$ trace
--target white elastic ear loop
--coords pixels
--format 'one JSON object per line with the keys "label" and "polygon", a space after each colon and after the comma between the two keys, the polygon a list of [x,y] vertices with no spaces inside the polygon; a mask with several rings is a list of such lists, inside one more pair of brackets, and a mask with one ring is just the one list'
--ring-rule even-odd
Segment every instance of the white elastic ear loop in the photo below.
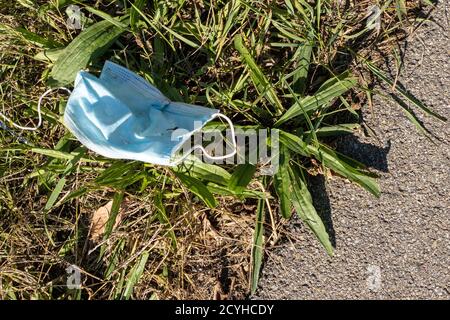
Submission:
{"label": "white elastic ear loop", "polygon": [[201,145],[196,145],[190,148],[181,158],[176,160],[172,162],[172,165],[176,165],[180,163],[186,159],[194,150],[199,149],[203,152],[203,155],[207,158],[211,160],[220,160],[232,157],[233,156],[237,153],[237,144],[234,126],[231,120],[226,116],[220,113],[218,113],[213,115],[212,119],[217,117],[222,118],[229,124],[232,137],[233,150],[231,153],[221,156],[213,156],[207,153],[206,149]]}
{"label": "white elastic ear loop", "polygon": [[0,111],[0,115],[5,119],[5,121],[9,122],[15,127],[19,129],[24,130],[34,131],[38,129],[41,126],[42,122],[41,106],[43,98],[47,95],[53,91],[61,89],[67,91],[70,95],[71,91],[70,90],[64,87],[59,87],[57,88],[53,88],[46,91],[41,95],[38,101],[37,109],[38,117],[38,124],[34,127],[27,127],[21,126],[17,124],[1,112]]}

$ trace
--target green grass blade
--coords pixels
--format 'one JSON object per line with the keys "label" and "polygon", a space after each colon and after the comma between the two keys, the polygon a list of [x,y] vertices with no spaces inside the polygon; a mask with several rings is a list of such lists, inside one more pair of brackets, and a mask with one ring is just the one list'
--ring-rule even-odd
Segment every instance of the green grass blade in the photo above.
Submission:
{"label": "green grass blade", "polygon": [[251,294],[254,294],[256,291],[258,286],[259,278],[262,262],[264,255],[264,231],[265,209],[265,200],[261,198],[258,202],[256,213],[256,220],[255,229],[253,237],[252,254],[251,282]]}
{"label": "green grass blade", "polygon": [[298,103],[294,103],[275,124],[275,126],[279,126],[287,121],[299,116],[305,112],[310,113],[317,110],[322,106],[330,103],[333,99],[337,98],[355,86],[357,82],[356,78],[352,77],[349,72],[345,72],[325,82],[319,89],[314,96],[308,96],[302,99]]}
{"label": "green grass blade", "polygon": [[90,190],[86,187],[81,187],[71,192],[66,196],[62,199],[61,198],[60,204],[63,204],[67,202],[80,197],[88,192]]}
{"label": "green grass blade", "polygon": [[219,166],[202,162],[201,160],[194,156],[190,156],[184,162],[173,169],[174,171],[186,174],[202,180],[216,183],[224,186],[228,185],[231,175],[224,169]]}
{"label": "green grass blade", "polygon": [[237,194],[241,194],[246,188],[252,179],[256,170],[255,166],[251,164],[242,164],[237,166],[230,179],[229,182],[228,186],[230,190]]}
{"label": "green grass blade", "polygon": [[131,5],[135,12],[136,12],[143,18],[145,22],[149,24],[161,38],[165,40],[167,44],[171,47],[174,52],[175,50],[175,49],[174,45],[171,40],[170,42],[160,30],[155,23],[156,22],[151,21],[138,7],[133,4],[131,4]]}
{"label": "green grass blade", "polygon": [[428,130],[425,128],[413,112],[406,106],[400,103],[399,103],[403,110],[403,111],[408,119],[409,119],[411,123],[413,123],[417,130],[421,133],[426,137],[430,139]]}
{"label": "green grass blade", "polygon": [[435,143],[433,139],[432,138],[432,134],[423,124],[417,117],[416,115],[411,109],[403,100],[398,97],[394,95],[390,95],[390,98],[394,101],[402,108],[404,113],[411,123],[415,126],[417,130],[433,143]]}
{"label": "green grass blade", "polygon": [[[121,204],[122,204],[124,196],[124,192],[119,192],[114,195],[113,200],[113,201],[107,222],[106,222],[104,231],[103,236],[103,240],[107,240],[111,234],[117,219],[117,216],[119,212]],[[105,243],[101,246],[100,251],[98,257],[98,261],[101,261],[106,251],[108,243]]]}
{"label": "green grass blade", "polygon": [[123,250],[126,243],[125,239],[120,239],[117,244],[113,248],[111,257],[109,259],[109,263],[104,274],[104,278],[109,280],[111,276],[116,269],[116,268],[120,261],[120,256]]}
{"label": "green grass blade", "polygon": [[119,212],[121,204],[122,204],[124,196],[124,192],[119,192],[114,195],[110,213],[109,212],[109,217],[105,227],[103,239],[107,239],[110,235],[116,222],[117,216]]}
{"label": "green grass blade", "polygon": [[58,182],[50,195],[46,204],[44,208],[44,211],[49,211],[53,206],[58,198],[64,187],[66,182],[66,178],[64,177],[62,177]]}
{"label": "green grass blade", "polygon": [[199,180],[182,173],[175,173],[176,176],[187,189],[199,197],[208,207],[213,208],[216,206],[216,201],[213,195],[203,183]]}
{"label": "green grass blade", "polygon": [[362,170],[363,165],[354,160],[350,161],[347,157],[342,155],[323,145],[317,146],[310,145],[304,142],[303,139],[295,135],[280,130],[280,142],[292,151],[308,157],[313,156],[327,167],[338,174],[356,183],[377,197],[379,197],[381,192],[373,174]]}
{"label": "green grass blade", "polygon": [[90,12],[98,16],[104,20],[115,26],[120,29],[124,29],[128,27],[129,26],[125,23],[120,22],[119,20],[100,10],[94,8],[87,5],[85,5],[85,8]]}
{"label": "green grass blade", "polygon": [[61,55],[64,51],[64,49],[62,48],[57,48],[55,49],[48,49],[40,52],[36,54],[33,58],[39,61],[41,61],[49,63],[54,63]]}
{"label": "green grass blade", "polygon": [[142,164],[138,162],[128,162],[118,161],[113,163],[110,167],[103,171],[95,180],[95,184],[102,186],[107,186],[119,189],[124,189],[128,186],[144,178],[146,174],[141,169]]}
{"label": "green grass blade", "polygon": [[[297,96],[290,87],[289,85],[286,85],[291,95],[293,96],[296,103],[300,108],[304,118],[305,119],[309,129],[309,131],[311,134],[310,136],[316,146],[319,144],[318,139],[316,135],[316,128],[313,124],[310,117],[308,113],[304,108],[302,104]],[[320,124],[320,120],[318,123]]]}
{"label": "green grass blade", "polygon": [[439,115],[427,107],[424,103],[402,88],[395,84],[395,88],[393,81],[388,78],[382,71],[370,62],[366,60],[366,65],[371,72],[377,77],[388,84],[391,88],[394,87],[394,90],[414,105],[422,110],[427,114],[445,122],[447,119],[443,116]]}
{"label": "green grass blade", "polygon": [[[69,153],[61,151],[54,150],[41,148],[31,148],[30,151],[47,156],[54,158],[61,159],[72,160],[78,156],[80,154],[77,152],[73,152]],[[96,160],[85,158],[80,158],[79,160],[83,162],[105,162],[101,160]]]}
{"label": "green grass blade", "polygon": [[312,40],[313,36],[312,30],[302,47],[297,50],[295,57],[298,61],[298,65],[296,70],[293,76],[293,83],[292,87],[295,92],[303,96],[306,89],[308,73],[312,54],[313,44]]}
{"label": "green grass blade", "polygon": [[[156,23],[150,20],[136,5],[132,4],[133,9],[157,32],[172,48],[174,50],[176,49],[175,48],[173,44],[173,41],[169,41],[159,29]],[[163,24],[160,24],[161,29],[162,28],[179,40],[190,46],[194,48],[198,48],[201,46],[180,34],[176,32],[172,29],[168,27]]]}
{"label": "green grass blade", "polygon": [[[347,124],[342,124],[330,126],[327,126],[321,127],[315,130],[315,132],[316,136],[320,137],[339,136],[337,135],[353,134],[356,130],[360,128],[360,125],[356,123],[351,123]],[[307,135],[311,132],[305,130],[305,135]]]}
{"label": "green grass blade", "polygon": [[135,0],[135,1],[130,10],[130,26],[133,31],[136,32],[138,28],[138,24],[140,16],[139,12],[137,10],[141,11],[144,7],[147,2],[147,0]]}
{"label": "green grass blade", "polygon": [[[89,62],[101,56],[125,30],[113,24],[110,21],[104,20],[94,24],[83,31],[66,47],[61,55],[56,61],[50,74],[48,84],[52,87],[65,86],[71,84],[74,80],[77,73],[82,69],[86,68]],[[122,22],[123,19],[118,21]]]}
{"label": "green grass blade", "polygon": [[279,137],[281,144],[288,148],[290,150],[302,156],[307,157],[311,156],[310,152],[309,152],[307,144],[300,138],[294,135],[280,130],[279,133]]}
{"label": "green grass blade", "polygon": [[[356,160],[337,151],[332,149],[326,145],[324,144],[320,144],[320,148],[323,149],[328,150],[328,152],[332,152],[338,159],[340,159],[347,164],[356,169],[362,169],[362,170],[366,169],[366,165]],[[372,175],[375,177],[376,177],[376,175]]]}
{"label": "green grass blade", "polygon": [[287,219],[290,218],[292,213],[291,208],[292,205],[291,200],[290,184],[291,185],[289,174],[289,152],[286,147],[282,146],[280,149],[279,164],[278,170],[274,177],[274,187],[278,197],[280,204],[280,211],[282,216]]}
{"label": "green grass blade", "polygon": [[396,6],[397,15],[400,21],[402,21],[405,16],[406,18],[407,14],[407,10],[405,0],[396,0],[395,6]]}
{"label": "green grass blade", "polygon": [[130,271],[127,277],[125,290],[124,291],[122,297],[123,299],[128,300],[131,296],[132,295],[134,286],[136,285],[138,281],[141,277],[143,273],[149,256],[149,252],[145,251],[147,252],[142,253],[142,254],[139,260],[136,264]]}
{"label": "green grass blade", "polygon": [[123,268],[119,276],[115,281],[114,293],[112,295],[112,299],[117,300],[123,297],[122,292],[125,280],[126,273],[127,269],[125,268]]}
{"label": "green grass blade", "polygon": [[55,244],[49,231],[47,225],[47,214],[49,210],[53,207],[57,200],[64,187],[66,182],[66,178],[62,177],[58,182],[49,197],[43,211],[44,213],[44,229],[47,236],[50,242],[54,247],[56,245]]}
{"label": "green grass blade", "polygon": [[347,161],[342,157],[341,157],[332,150],[328,148],[324,148],[316,149],[312,146],[308,146],[317,159],[323,163],[327,167],[344,177],[358,184],[365,189],[374,195],[374,196],[379,197],[381,193],[379,186],[376,181],[372,174],[363,171],[358,169],[353,166]]}
{"label": "green grass blade", "polygon": [[162,198],[162,194],[161,192],[157,192],[154,197],[154,204],[158,212],[157,213],[157,217],[161,224],[162,224],[166,227],[168,237],[171,239],[173,249],[176,250],[177,246],[177,241],[175,233],[168,217],[167,216],[166,210],[163,204]]}
{"label": "green grass blade", "polygon": [[275,109],[276,115],[281,115],[284,110],[282,104],[277,95],[275,90],[266,77],[253,58],[250,53],[244,45],[242,40],[242,36],[238,35],[234,38],[234,45],[240,54],[243,60],[246,64],[248,68],[253,82],[259,93],[264,95],[267,99],[273,106]]}
{"label": "green grass blade", "polygon": [[194,42],[180,34],[176,32],[170,28],[165,26],[166,25],[161,24],[161,27],[174,36],[174,37],[188,45],[196,49],[200,47],[200,45]]}
{"label": "green grass blade", "polygon": [[333,255],[333,247],[330,241],[328,234],[321,218],[314,207],[311,195],[307,187],[303,173],[298,168],[288,167],[289,175],[291,183],[290,187],[291,191],[290,194],[292,198],[292,202],[295,208],[297,214],[308,226],[313,232],[328,254],[331,256]]}
{"label": "green grass blade", "polygon": [[[212,193],[223,196],[236,196],[236,194],[227,186],[223,186],[212,183],[208,183],[207,186],[208,190]],[[266,198],[270,197],[270,195],[261,191],[255,190],[251,190],[247,189],[243,191],[237,196],[242,199],[248,198],[257,199]]]}
{"label": "green grass blade", "polygon": [[32,32],[27,30],[24,28],[17,28],[13,30],[20,36],[28,42],[34,45],[50,49],[60,47],[62,46],[62,44],[56,41],[42,37]]}

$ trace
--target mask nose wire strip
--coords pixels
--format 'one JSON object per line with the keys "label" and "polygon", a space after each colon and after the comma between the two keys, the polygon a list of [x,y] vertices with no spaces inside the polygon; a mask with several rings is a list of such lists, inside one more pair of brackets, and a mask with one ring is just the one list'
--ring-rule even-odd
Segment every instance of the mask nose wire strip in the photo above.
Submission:
{"label": "mask nose wire strip", "polygon": [[230,131],[232,138],[233,150],[231,153],[221,156],[213,156],[207,153],[205,149],[202,145],[198,145],[194,146],[188,150],[188,152],[179,159],[176,160],[172,162],[172,165],[176,165],[180,163],[186,159],[194,150],[199,149],[202,151],[205,157],[211,160],[220,160],[232,157],[233,156],[237,153],[237,144],[234,126],[231,120],[226,116],[220,113],[218,113],[213,115],[213,118],[221,118],[225,120],[228,124],[230,127]]}
{"label": "mask nose wire strip", "polygon": [[37,107],[38,118],[38,122],[36,126],[34,127],[27,127],[21,126],[17,124],[0,111],[0,116],[2,116],[5,120],[5,121],[9,122],[15,127],[19,129],[24,130],[34,131],[38,129],[41,126],[42,122],[41,106],[43,98],[53,91],[61,89],[64,90],[70,94],[71,92],[70,90],[64,87],[60,87],[56,88],[53,88],[46,91],[40,96]]}

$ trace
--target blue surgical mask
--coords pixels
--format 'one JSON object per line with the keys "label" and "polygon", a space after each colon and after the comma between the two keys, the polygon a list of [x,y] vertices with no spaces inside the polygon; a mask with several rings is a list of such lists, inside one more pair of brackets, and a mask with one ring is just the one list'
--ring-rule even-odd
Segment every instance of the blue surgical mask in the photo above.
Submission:
{"label": "blue surgical mask", "polygon": [[[225,116],[214,109],[178,102],[172,102],[157,89],[142,78],[125,68],[111,62],[107,60],[99,78],[85,71],[81,71],[77,74],[73,90],[68,100],[64,115],[64,122],[67,127],[81,143],[91,150],[108,158],[137,160],[158,165],[175,165],[184,160],[193,149],[201,149],[206,157],[213,159],[222,159],[233,156],[236,152],[236,140],[232,122]],[[230,126],[234,149],[232,153],[224,156],[210,156],[201,145],[194,146],[186,154],[177,157],[178,152],[186,141],[190,139],[194,132],[200,130],[208,122],[217,117],[225,119]],[[36,127],[30,128],[17,126],[22,129],[35,130]],[[38,107],[40,111],[41,96]]]}

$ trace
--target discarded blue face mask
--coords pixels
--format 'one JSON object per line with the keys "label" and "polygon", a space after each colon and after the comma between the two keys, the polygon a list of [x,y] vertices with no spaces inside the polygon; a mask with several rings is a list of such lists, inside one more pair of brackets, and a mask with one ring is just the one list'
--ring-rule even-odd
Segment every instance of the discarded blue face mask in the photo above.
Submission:
{"label": "discarded blue face mask", "polygon": [[[225,116],[214,109],[178,102],[172,102],[157,89],[142,78],[125,68],[111,62],[107,60],[99,78],[84,71],[80,71],[77,75],[73,90],[68,100],[64,115],[64,122],[67,127],[81,143],[91,150],[108,158],[137,160],[160,165],[174,166],[184,160],[194,149],[201,149],[205,157],[215,160],[227,158],[236,155],[236,139],[232,122]],[[222,118],[228,122],[232,136],[233,150],[230,154],[222,156],[210,156],[201,145],[193,146],[186,154],[177,157],[177,154],[185,142],[208,122],[217,117]],[[33,130],[37,128],[19,127],[23,129]],[[40,111],[40,98],[38,111]]]}

